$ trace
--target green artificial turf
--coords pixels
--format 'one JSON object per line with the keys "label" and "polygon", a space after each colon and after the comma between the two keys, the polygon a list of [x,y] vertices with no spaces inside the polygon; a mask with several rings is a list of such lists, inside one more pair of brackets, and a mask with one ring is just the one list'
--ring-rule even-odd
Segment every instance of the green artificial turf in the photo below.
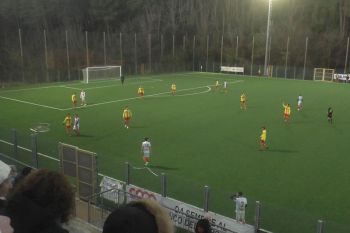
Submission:
{"label": "green artificial turf", "polygon": [[[325,232],[350,232],[349,220],[350,212],[348,197],[350,191],[349,154],[350,110],[349,97],[350,85],[344,84],[294,80],[255,78],[211,73],[182,73],[161,75],[127,77],[123,87],[118,81],[96,82],[89,84],[75,83],[60,83],[56,85],[44,85],[19,87],[0,90],[0,104],[1,140],[11,140],[9,128],[16,128],[20,134],[20,146],[30,147],[29,130],[32,124],[40,122],[50,123],[50,131],[39,135],[38,142],[39,152],[57,157],[57,141],[71,144],[97,153],[99,172],[123,180],[124,165],[126,161],[137,167],[143,166],[140,148],[143,137],[149,137],[152,145],[151,169],[158,174],[165,172],[168,178],[168,196],[202,207],[204,184],[210,187],[210,210],[228,216],[233,216],[233,204],[229,197],[234,192],[243,191],[248,200],[248,223],[254,224],[255,201],[262,202],[262,227],[274,232],[316,232],[317,219],[325,220]],[[160,193],[160,178],[144,170],[131,170],[131,182]],[[62,122],[67,112],[78,113],[81,119],[81,137],[66,135]],[[80,88],[86,91],[88,106],[81,108],[72,109],[70,98],[75,91],[79,97]],[[122,110],[127,105],[134,114],[129,129],[124,128],[122,121]],[[266,126],[268,150],[259,151],[259,138],[262,126]],[[290,122],[283,122],[283,102],[291,104],[292,110]],[[228,92],[215,91],[213,87],[216,80],[228,82]],[[246,93],[248,106],[247,111],[240,110],[239,97],[242,92]],[[304,108],[299,113],[296,109],[297,97],[300,93],[304,98]],[[334,111],[334,124],[327,123],[327,109],[330,105]],[[145,89],[145,99],[137,99],[137,89],[141,84]],[[55,162],[42,159],[38,164],[55,168]],[[177,83],[177,92],[174,97],[170,92],[171,83]]]}

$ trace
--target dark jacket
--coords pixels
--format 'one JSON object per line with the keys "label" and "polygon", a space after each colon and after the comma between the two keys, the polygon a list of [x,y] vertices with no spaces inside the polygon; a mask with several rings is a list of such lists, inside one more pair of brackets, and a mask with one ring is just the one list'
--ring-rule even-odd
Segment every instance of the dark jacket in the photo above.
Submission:
{"label": "dark jacket", "polygon": [[4,215],[6,203],[8,201],[1,199],[0,200],[0,215]]}
{"label": "dark jacket", "polygon": [[6,211],[6,215],[10,217],[12,226],[14,230],[14,233],[69,233],[67,230],[63,229],[57,219],[54,218],[50,211],[40,206],[30,199],[20,194],[17,194],[9,199],[7,204]]}

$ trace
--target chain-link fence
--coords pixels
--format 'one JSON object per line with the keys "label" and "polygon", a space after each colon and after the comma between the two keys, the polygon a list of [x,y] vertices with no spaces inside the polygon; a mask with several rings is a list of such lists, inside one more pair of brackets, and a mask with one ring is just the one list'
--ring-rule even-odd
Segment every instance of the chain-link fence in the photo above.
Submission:
{"label": "chain-link fence", "polygon": [[3,82],[29,82],[34,83],[39,82],[77,80],[82,80],[82,68],[94,66],[115,65],[122,65],[124,74],[136,74],[170,72],[188,71],[219,72],[221,66],[233,66],[244,67],[246,75],[264,75],[265,52],[270,75],[276,77],[295,79],[312,79],[312,72],[315,67],[330,68],[335,69],[339,73],[346,73],[348,48],[349,39],[340,39],[333,46],[335,51],[343,51],[333,55],[332,50],[322,50],[322,38],[312,38],[295,35],[285,38],[276,32],[272,32],[268,47],[265,51],[265,37],[261,34],[254,35],[251,39],[247,37],[241,38],[231,33],[221,34],[211,33],[207,35],[151,34],[109,31],[103,32],[96,32],[72,30],[31,30],[19,28],[6,33],[4,44],[6,52],[2,58],[2,62],[5,66],[3,78]]}

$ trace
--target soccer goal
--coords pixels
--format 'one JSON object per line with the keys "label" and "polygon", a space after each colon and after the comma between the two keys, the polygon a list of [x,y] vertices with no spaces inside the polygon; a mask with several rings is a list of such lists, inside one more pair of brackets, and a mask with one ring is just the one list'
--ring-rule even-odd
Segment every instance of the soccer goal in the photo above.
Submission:
{"label": "soccer goal", "polygon": [[88,83],[92,81],[104,80],[109,79],[117,79],[121,77],[122,73],[122,67],[120,66],[96,66],[92,67],[87,67],[83,69],[82,68],[83,76],[83,81],[84,83]]}
{"label": "soccer goal", "polygon": [[334,76],[335,71],[334,69],[318,68],[314,68],[314,80],[317,81],[332,81]]}

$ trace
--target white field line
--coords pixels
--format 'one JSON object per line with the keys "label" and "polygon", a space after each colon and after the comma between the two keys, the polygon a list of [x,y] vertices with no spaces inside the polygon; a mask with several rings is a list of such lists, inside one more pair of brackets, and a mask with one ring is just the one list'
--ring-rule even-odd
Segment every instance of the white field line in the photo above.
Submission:
{"label": "white field line", "polygon": [[[124,85],[137,85],[145,83],[160,82],[164,81],[160,79],[152,79],[148,81],[135,82],[126,84]],[[86,88],[83,90],[87,90],[96,89],[110,87],[119,86],[123,86],[120,84],[116,84],[118,85],[109,85],[94,87]]]}
{"label": "white field line", "polygon": [[[106,83],[114,82],[118,82],[121,80],[119,79],[106,79],[104,80],[99,80],[93,81],[89,84]],[[128,78],[125,80],[139,80],[137,81],[144,80],[155,80],[154,78],[159,76],[152,76],[148,77],[142,77]],[[89,85],[81,81],[82,82],[70,84],[66,85],[66,86]],[[130,85],[128,81],[126,81],[124,85]],[[120,83],[119,86],[122,86]],[[63,86],[65,86],[64,84]]]}
{"label": "white field line", "polygon": [[[194,75],[196,74],[180,74],[180,76],[192,76],[192,77],[195,76],[195,79],[196,78],[203,78],[215,80],[228,80],[228,78],[228,77],[219,77],[220,78],[216,77],[202,76],[196,76]],[[220,75],[224,76],[228,75],[227,76],[230,74],[221,74],[220,72]],[[232,77],[229,77],[230,79],[232,79]],[[216,72],[215,74],[217,75]]]}
{"label": "white field line", "polygon": [[7,97],[1,96],[0,97],[0,98],[13,101],[26,104],[37,106],[41,107],[46,108],[62,111],[63,109],[58,108],[46,105],[43,105],[27,101],[20,100]]}
{"label": "white field line", "polygon": [[[85,106],[78,107],[74,108],[65,108],[65,109],[53,107],[51,106],[39,104],[27,101],[20,100],[12,98],[1,96],[0,97],[0,98],[13,101],[16,102],[27,104],[41,107],[55,110],[64,111],[82,108],[92,107],[101,105],[113,103],[126,101],[131,100],[138,99],[141,97],[134,97],[123,99],[116,100],[98,103]],[[206,87],[215,86],[213,85],[208,85],[204,86],[202,86],[191,88],[183,89],[176,91],[179,92],[198,89]],[[172,93],[169,91],[167,92],[158,93],[150,95],[146,95],[143,97],[149,97],[161,95],[166,94]],[[238,80],[229,82],[227,83],[237,83],[245,81],[243,80]],[[192,94],[188,94],[188,95],[201,94],[199,93],[193,93]],[[155,80],[151,82],[158,81],[156,80]]]}
{"label": "white field line", "polygon": [[[59,87],[71,89],[78,90],[90,90],[104,88],[119,86],[123,86],[120,84],[114,84],[112,85],[107,85],[94,87],[84,88],[77,88],[65,85],[59,86]],[[137,82],[125,84],[125,86],[128,85],[137,85],[145,83],[154,82],[160,82],[164,80],[158,79],[153,79],[149,81],[147,81]]]}
{"label": "white field line", "polygon": [[[115,100],[103,102],[98,103],[89,105],[72,108],[61,109],[64,111],[77,109],[82,108],[92,107],[102,105],[119,102],[129,101],[128,100],[140,99],[142,97],[136,96],[138,97],[134,97],[128,98]],[[185,89],[177,90],[177,92],[180,92],[192,90],[199,89],[207,87],[213,86],[215,85],[204,85],[206,86],[202,86],[190,88]],[[166,91],[168,92],[164,92],[148,95],[143,96],[146,97],[144,98],[149,97],[157,96],[165,94],[169,94],[172,92],[170,91]],[[236,83],[243,82],[243,80],[239,80],[230,82],[231,83]]]}
{"label": "white field line", "polygon": [[55,88],[60,87],[56,85],[54,86],[48,86],[40,87],[26,88],[18,89],[10,90],[6,90],[0,91],[0,93],[6,93],[15,92],[24,91],[37,90],[51,88]]}

